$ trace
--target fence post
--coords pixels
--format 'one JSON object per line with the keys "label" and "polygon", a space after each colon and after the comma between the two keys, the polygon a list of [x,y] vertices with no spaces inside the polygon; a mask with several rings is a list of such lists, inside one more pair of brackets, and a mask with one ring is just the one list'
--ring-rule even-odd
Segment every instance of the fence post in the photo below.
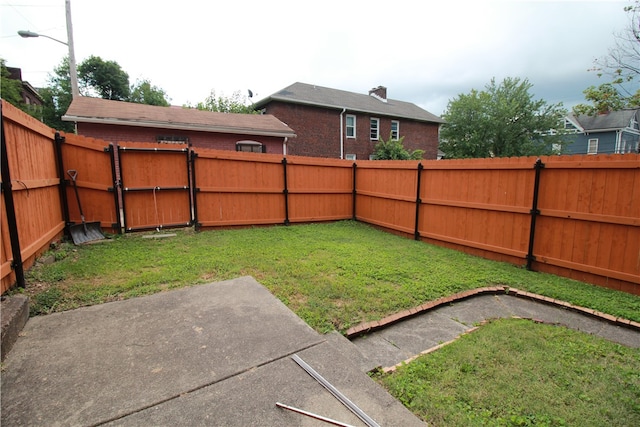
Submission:
{"label": "fence post", "polygon": [[16,277],[16,284],[23,289],[25,285],[24,271],[18,232],[14,201],[13,196],[11,179],[8,160],[4,126],[4,120],[0,117],[1,134],[0,163],[2,185],[0,190],[4,193],[5,207],[9,231],[11,248],[13,259],[11,266],[14,270]]}
{"label": "fence post", "polygon": [[117,229],[117,234],[122,234],[122,225],[120,209],[120,200],[121,187],[120,182],[117,178],[116,170],[114,146],[113,144],[109,144],[109,146],[105,148],[105,151],[108,151],[110,156],[112,179],[114,186],[108,190],[113,191],[114,195],[115,212],[117,220],[117,223],[112,224],[112,228]]}
{"label": "fence post", "polygon": [[70,221],[67,195],[66,188],[67,183],[65,175],[62,152],[62,145],[65,141],[65,137],[62,137],[59,132],[56,132],[54,141],[58,172],[58,176],[60,180],[59,189],[63,218],[65,222],[65,236],[70,237],[69,230]]}
{"label": "fence post", "polygon": [[287,160],[285,156],[282,161],[283,166],[284,180],[284,187],[283,191],[285,204],[285,218],[284,225],[289,225],[290,221],[289,220],[288,192],[287,177]]}
{"label": "fence post", "polygon": [[118,160],[118,171],[120,179],[118,183],[122,197],[122,209],[123,215],[122,222],[123,220],[122,226],[126,233],[127,229],[127,220],[126,203],[125,190],[123,186],[124,181],[123,178],[122,157],[121,148],[119,144],[114,145],[116,156]]}
{"label": "fence post", "polygon": [[195,151],[191,150],[191,182],[192,188],[191,193],[192,197],[193,219],[195,230],[199,232],[201,225],[198,220],[197,198],[197,194],[199,190],[196,183],[196,159],[198,155]]}
{"label": "fence post", "polygon": [[356,218],[356,198],[357,194],[356,185],[356,175],[357,165],[354,161],[353,166],[353,177],[352,204],[352,218],[355,222]]}
{"label": "fence post", "polygon": [[534,243],[536,224],[536,220],[540,212],[537,208],[538,204],[539,186],[541,171],[545,166],[539,157],[534,165],[535,173],[532,208],[530,212],[531,216],[531,220],[529,241],[528,252],[526,257],[527,261],[526,266],[527,271],[532,269],[532,262],[536,260],[533,254]]}
{"label": "fence post", "polygon": [[420,240],[419,223],[419,216],[420,206],[422,202],[420,197],[421,191],[421,179],[423,168],[424,168],[422,163],[419,162],[417,170],[417,182],[416,205],[415,221],[414,238],[416,240]]}

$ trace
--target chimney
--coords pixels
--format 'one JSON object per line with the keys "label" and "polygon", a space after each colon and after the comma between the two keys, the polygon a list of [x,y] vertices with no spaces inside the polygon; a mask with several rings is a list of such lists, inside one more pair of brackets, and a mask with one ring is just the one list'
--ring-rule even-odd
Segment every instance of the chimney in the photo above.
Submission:
{"label": "chimney", "polygon": [[383,86],[379,86],[376,88],[374,88],[369,91],[369,95],[374,97],[377,98],[383,102],[387,102],[387,88]]}

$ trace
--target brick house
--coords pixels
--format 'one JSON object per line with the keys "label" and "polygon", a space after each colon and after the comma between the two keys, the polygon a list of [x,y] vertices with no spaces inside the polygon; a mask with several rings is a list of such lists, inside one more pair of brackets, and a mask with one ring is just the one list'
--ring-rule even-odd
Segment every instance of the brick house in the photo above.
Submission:
{"label": "brick house", "polygon": [[171,143],[187,144],[196,147],[242,151],[264,152],[276,154],[286,153],[289,139],[296,136],[293,130],[272,115],[219,113],[179,107],[164,107],[87,97],[79,97],[74,99],[62,120],[76,123],[77,134],[113,142],[121,141]]}
{"label": "brick house", "polygon": [[439,126],[445,121],[412,103],[387,98],[387,88],[380,86],[373,89],[366,95],[297,82],[256,103],[254,107],[274,116],[296,130],[297,138],[287,145],[287,154],[307,156],[353,159],[370,159],[379,140],[384,139],[404,137],[404,147],[411,151],[418,149],[424,150],[424,159],[436,159],[438,154],[438,138]]}
{"label": "brick house", "polygon": [[29,82],[22,80],[21,68],[10,67],[6,67],[9,73],[9,79],[21,81],[22,87],[21,94],[23,103],[27,106],[28,110],[33,113],[41,119],[42,114],[41,112],[44,101],[36,89]]}

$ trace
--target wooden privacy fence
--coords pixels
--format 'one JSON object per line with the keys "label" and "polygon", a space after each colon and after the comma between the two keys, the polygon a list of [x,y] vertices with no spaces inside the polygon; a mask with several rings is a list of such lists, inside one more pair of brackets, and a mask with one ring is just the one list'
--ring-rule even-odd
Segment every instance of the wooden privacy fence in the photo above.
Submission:
{"label": "wooden privacy fence", "polygon": [[353,179],[352,164],[341,160],[295,157],[284,157],[276,155],[197,149],[194,155],[195,219],[197,227],[273,224],[349,219],[353,217]]}
{"label": "wooden privacy fence", "polygon": [[175,227],[223,227],[356,219],[400,234],[496,260],[504,261],[640,295],[640,155],[623,155],[429,161],[352,161],[200,149],[179,145],[126,142],[113,145],[100,140],[73,135],[60,135],[2,101],[2,292],[15,282],[21,283],[23,258],[33,262],[34,255],[45,248],[68,225],[80,222],[79,210],[66,175],[69,169],[77,170],[79,192],[86,219],[114,232]]}
{"label": "wooden privacy fence", "polygon": [[38,255],[47,248],[52,240],[60,237],[65,226],[62,210],[59,170],[57,163],[53,130],[1,99],[2,126],[1,159],[2,184],[0,233],[2,241],[0,247],[0,263],[1,289],[3,294],[14,282],[24,283],[24,270],[31,266]]}
{"label": "wooden privacy fence", "polygon": [[356,216],[358,220],[410,235],[416,238],[488,258],[526,266],[532,270],[548,272],[640,295],[640,156],[635,154],[622,155],[495,159],[477,159],[417,162],[358,162],[356,173]]}

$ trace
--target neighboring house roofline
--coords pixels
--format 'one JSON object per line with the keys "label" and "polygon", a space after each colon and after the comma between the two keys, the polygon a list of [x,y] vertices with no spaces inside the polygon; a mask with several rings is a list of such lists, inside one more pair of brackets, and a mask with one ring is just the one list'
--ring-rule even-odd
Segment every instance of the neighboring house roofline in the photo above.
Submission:
{"label": "neighboring house roofline", "polygon": [[33,87],[30,83],[26,81],[22,81],[23,88],[29,92],[34,96],[40,101],[44,104],[44,100],[42,97],[39,93],[37,89]]}
{"label": "neighboring house roofline", "polygon": [[78,97],[73,100],[62,120],[71,122],[114,125],[192,131],[292,138],[296,136],[295,132],[285,124],[272,115],[261,115],[212,112],[178,107],[165,107],[140,104],[86,97]]}
{"label": "neighboring house roofline", "polygon": [[581,133],[585,132],[584,131],[584,129],[581,125],[575,118],[576,117],[570,114],[571,115],[566,116],[565,118]]}
{"label": "neighboring house roofline", "polygon": [[582,115],[569,114],[566,118],[576,126],[580,132],[585,134],[618,131],[623,131],[635,133],[639,131],[629,127],[632,118],[640,116],[640,109],[623,109],[625,110],[612,111],[605,114],[589,115],[582,114]]}
{"label": "neighboring house roofline", "polygon": [[[297,82],[255,103],[254,108],[261,109],[271,102],[279,102],[311,106],[341,111],[346,110],[347,113],[362,113],[397,118],[402,118],[417,121],[442,124],[446,122],[443,119],[423,109],[412,103],[391,99],[384,101],[378,96],[366,95]],[[319,91],[319,93],[312,92]]]}
{"label": "neighboring house roofline", "polygon": [[103,124],[153,128],[193,131],[199,131],[220,133],[239,134],[261,136],[288,137],[295,137],[295,132],[283,132],[269,131],[252,128],[231,127],[219,126],[213,126],[190,124],[179,124],[168,122],[144,121],[138,121],[109,118],[90,118],[77,116],[65,115],[61,117],[63,121],[82,123]]}

